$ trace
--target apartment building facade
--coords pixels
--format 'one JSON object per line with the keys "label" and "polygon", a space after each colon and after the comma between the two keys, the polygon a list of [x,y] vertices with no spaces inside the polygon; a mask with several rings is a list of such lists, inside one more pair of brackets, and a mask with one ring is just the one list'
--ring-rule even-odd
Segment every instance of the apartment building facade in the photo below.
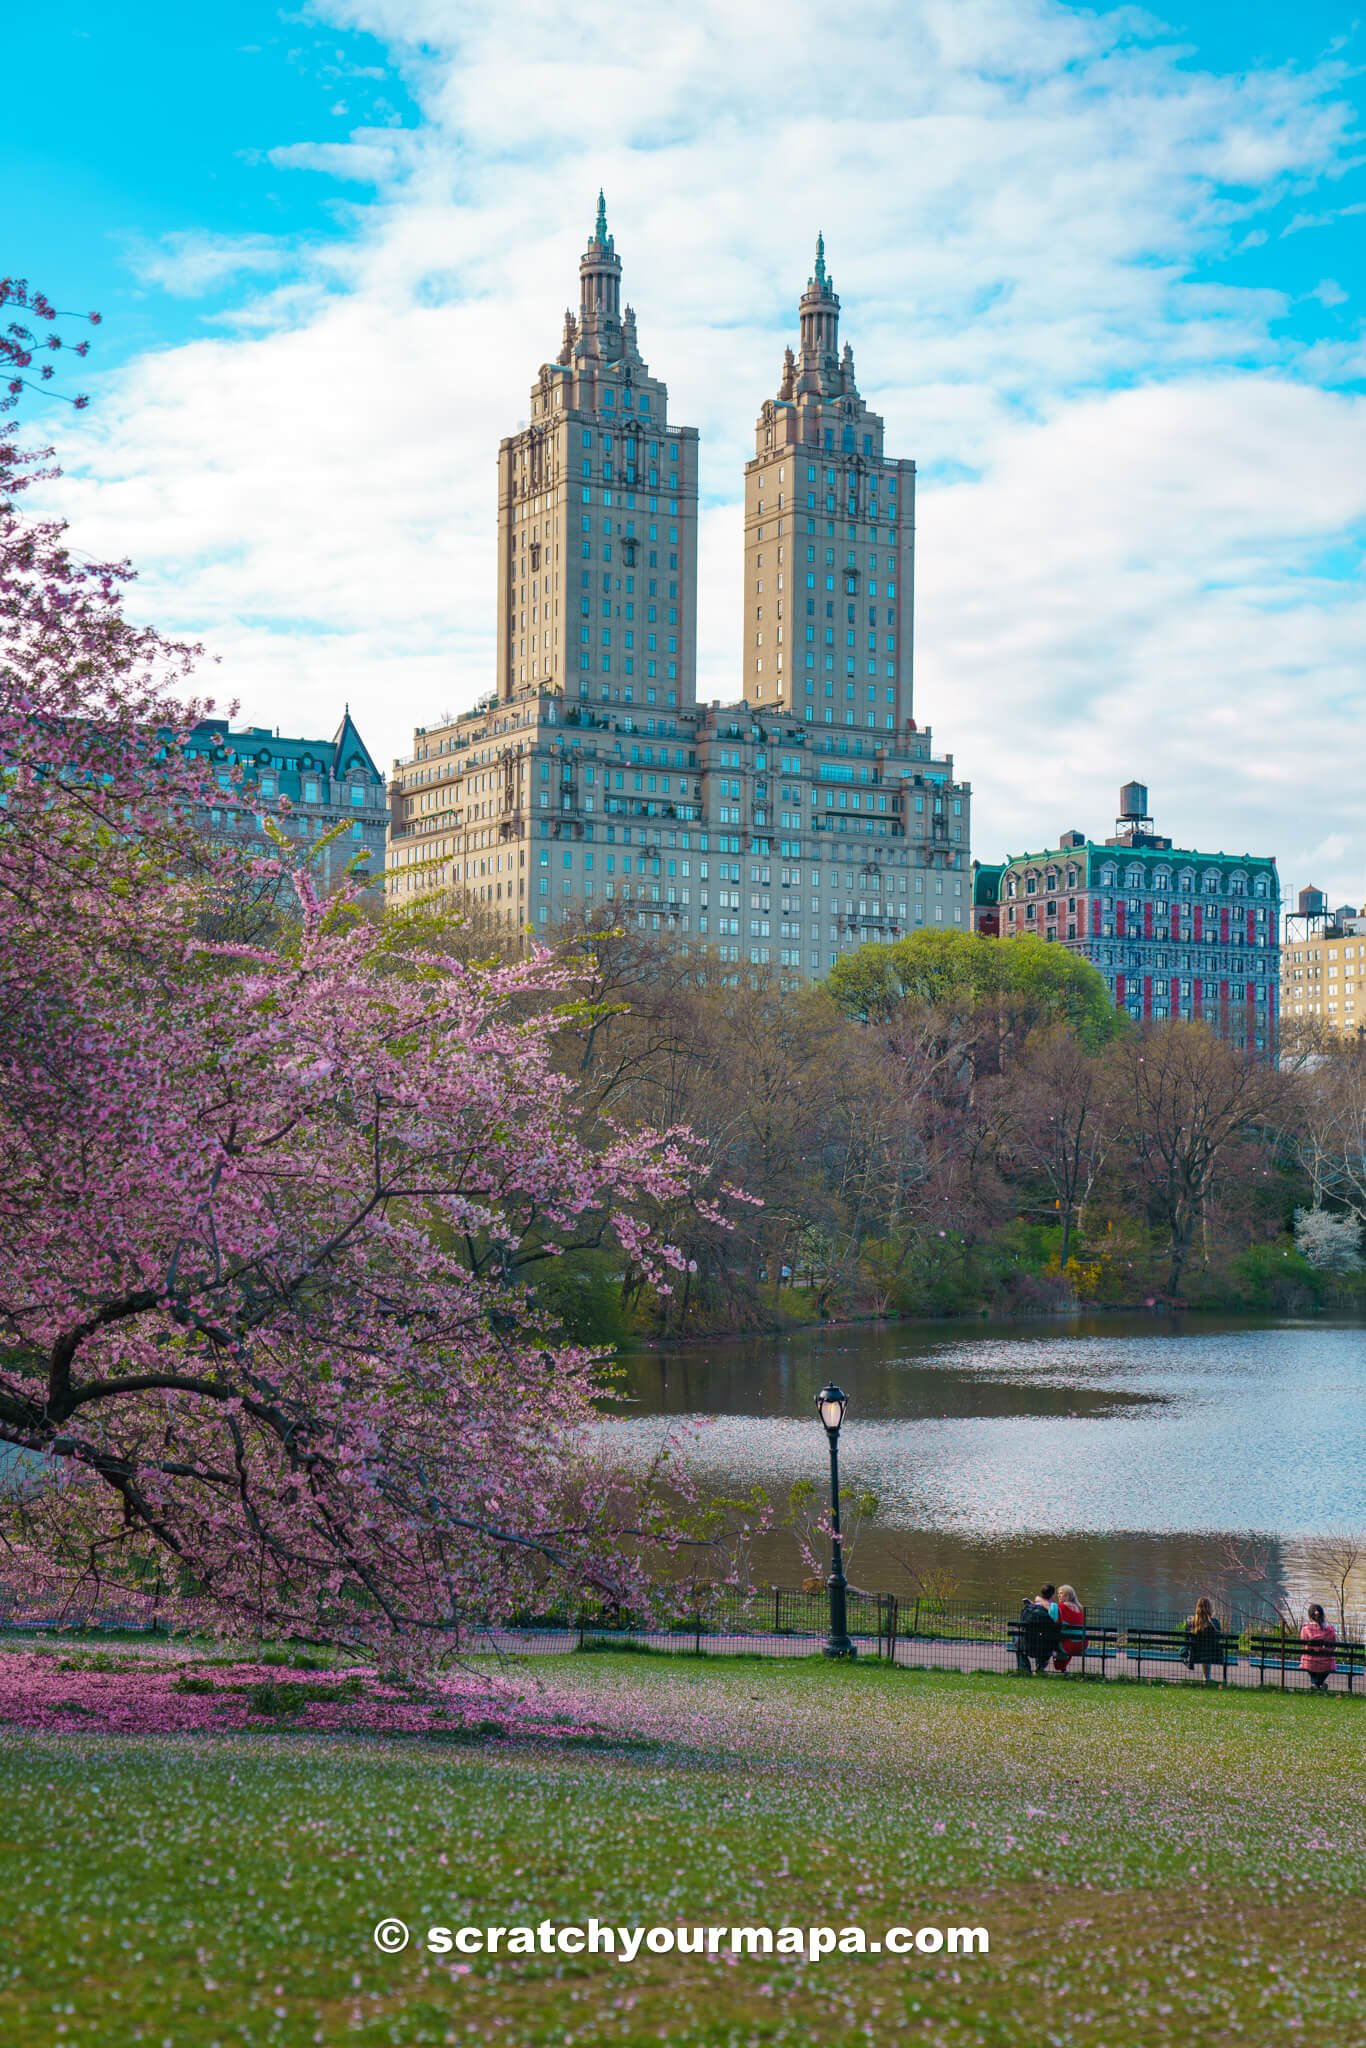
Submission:
{"label": "apartment building facade", "polygon": [[1366,911],[1346,904],[1330,911],[1322,892],[1310,887],[1300,892],[1297,911],[1288,918],[1281,953],[1282,1010],[1287,1026],[1318,1027],[1343,1037],[1366,1037]]}
{"label": "apartment building facade", "polygon": [[621,304],[621,266],[600,192],[595,227],[579,265],[580,309],[567,312],[558,357],[542,365],[531,392],[529,425],[499,445],[497,698],[504,702],[541,691],[608,706],[678,710],[696,701],[698,430],[669,423],[667,385],[650,374],[640,352],[634,309]]}
{"label": "apartment building facade", "polygon": [[799,301],[799,351],[787,348],[777,397],[764,401],[756,426],[756,452],[745,471],[745,598],[743,688],[750,703],[813,723],[844,724],[889,735],[903,729],[912,712],[915,462],[886,456],[884,424],[858,393],[851,345],[839,345],[839,300],[827,271],[821,236],[812,275]]}
{"label": "apartment building facade", "polygon": [[1121,812],[1113,836],[1098,842],[1073,829],[1050,848],[974,868],[974,929],[1007,937],[1030,933],[1066,946],[1091,961],[1103,975],[1115,1004],[1136,1019],[1203,1019],[1234,1044],[1267,1053],[1276,1045],[1280,1004],[1279,885],[1275,858],[1180,849],[1152,830],[1146,785],[1129,782],[1121,792]]}
{"label": "apartment building facade", "polygon": [[[385,781],[347,709],[332,738],[293,738],[266,727],[231,728],[225,719],[206,719],[191,730],[185,751],[206,764],[218,786],[218,795],[204,806],[201,823],[206,835],[265,853],[271,851],[263,820],[266,816],[302,849],[319,848],[311,867],[320,888],[329,892],[345,877],[357,876],[378,887],[383,875],[389,814]],[[287,811],[277,811],[279,799],[287,799]]]}
{"label": "apartment building facade", "polygon": [[[667,387],[644,368],[632,308],[619,305],[621,268],[600,195],[597,222],[580,265],[580,309],[567,315],[559,357],[538,373],[528,428],[501,444],[499,464],[499,653],[494,695],[439,728],[419,728],[411,756],[393,765],[387,887],[397,903],[448,888],[536,936],[598,918],[715,950],[724,962],[819,976],[849,947],[929,925],[970,925],[970,789],[912,714],[913,465],[884,460],[880,428],[853,390],[852,358],[836,356],[838,307],[819,246],[815,273],[801,300],[802,372],[788,350],[778,396],[759,413],[760,454],[746,473],[746,606],[753,629],[793,622],[800,663],[770,672],[745,666],[738,702],[696,702],[697,432],[669,420]],[[848,457],[838,488],[810,506],[775,480],[799,448]],[[783,457],[769,459],[767,432],[781,421]],[[827,447],[850,427],[855,449]]]}

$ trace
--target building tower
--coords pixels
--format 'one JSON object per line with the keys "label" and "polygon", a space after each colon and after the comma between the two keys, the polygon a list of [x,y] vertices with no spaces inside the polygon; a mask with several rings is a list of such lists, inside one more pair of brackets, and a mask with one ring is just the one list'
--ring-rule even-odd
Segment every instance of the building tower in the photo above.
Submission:
{"label": "building tower", "polygon": [[499,445],[499,545],[498,696],[504,702],[529,692],[558,692],[582,704],[683,709],[696,701],[697,430],[668,425],[666,384],[651,375],[639,351],[634,310],[621,305],[621,268],[600,192],[595,229],[580,262],[579,311],[567,311],[558,358],[543,365],[532,391],[530,424]]}
{"label": "building tower", "polygon": [[858,394],[851,346],[838,347],[839,300],[826,270],[823,237],[818,237],[815,269],[800,300],[800,353],[787,348],[778,396],[764,402],[756,427],[756,457],[746,466],[743,688],[748,702],[816,724],[891,735],[912,720],[915,464],[884,455],[884,424]]}

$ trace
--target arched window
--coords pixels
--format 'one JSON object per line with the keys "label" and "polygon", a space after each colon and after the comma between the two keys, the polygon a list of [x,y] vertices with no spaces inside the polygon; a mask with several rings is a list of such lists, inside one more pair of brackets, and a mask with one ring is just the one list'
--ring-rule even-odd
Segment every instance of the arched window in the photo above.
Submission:
{"label": "arched window", "polygon": [[1102,868],[1100,877],[1102,885],[1106,887],[1113,887],[1116,880],[1116,868],[1111,864],[1107,864]]}
{"label": "arched window", "polygon": [[1181,870],[1178,877],[1178,888],[1180,893],[1187,894],[1192,893],[1194,886],[1194,877],[1191,870]]}
{"label": "arched window", "polygon": [[1207,894],[1218,894],[1220,887],[1220,876],[1218,870],[1210,869],[1205,871],[1203,878],[1203,891]]}
{"label": "arched window", "polygon": [[1235,897],[1241,897],[1246,894],[1247,882],[1246,874],[1239,869],[1230,875],[1228,885],[1228,893]]}
{"label": "arched window", "polygon": [[1126,871],[1125,884],[1131,891],[1141,888],[1143,880],[1143,871],[1140,865],[1131,865]]}
{"label": "arched window", "polygon": [[1154,890],[1159,893],[1166,893],[1170,891],[1171,883],[1171,876],[1168,870],[1159,868],[1155,873],[1153,879]]}
{"label": "arched window", "polygon": [[1269,884],[1268,879],[1265,875],[1259,874],[1253,880],[1253,895],[1259,898],[1265,898],[1269,891]]}

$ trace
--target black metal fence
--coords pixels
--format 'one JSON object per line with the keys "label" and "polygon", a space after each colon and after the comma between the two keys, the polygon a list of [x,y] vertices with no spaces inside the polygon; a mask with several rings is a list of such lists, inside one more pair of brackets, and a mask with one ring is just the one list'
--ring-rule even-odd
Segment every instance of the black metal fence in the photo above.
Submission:
{"label": "black metal fence", "polygon": [[[494,1628],[472,1623],[452,1632],[451,1645],[457,1652],[637,1649],[666,1653],[807,1657],[819,1654],[829,1628],[829,1599],[823,1583],[740,1591],[711,1589],[648,1613],[601,1605],[525,1612]],[[1291,1689],[1309,1685],[1298,1628],[1266,1614],[1230,1610],[1220,1615],[1220,1646],[1206,1659],[1203,1651],[1187,1662],[1183,1615],[1132,1607],[1103,1606],[1087,1611],[1085,1644],[1066,1658],[1068,1677],[1158,1679]],[[1033,1646],[1021,1638],[1019,1605],[848,1590],[847,1629],[858,1656],[915,1668],[984,1672],[1057,1671],[1056,1659],[1028,1655]],[[0,1600],[0,1629],[9,1632],[110,1629],[176,1633],[194,1625],[183,1603],[170,1614],[157,1594],[105,1587],[97,1601]],[[1335,1647],[1336,1670],[1327,1678],[1330,1689],[1366,1693],[1366,1646],[1351,1616]]]}
{"label": "black metal fence", "polygon": [[[1184,1616],[1158,1610],[1107,1606],[1088,1610],[1084,1646],[1075,1646],[1062,1665],[1054,1655],[1046,1659],[1047,1672],[1092,1678],[1161,1679],[1288,1688],[1310,1683],[1299,1662],[1306,1649],[1295,1626],[1236,1610],[1222,1615],[1219,1644],[1187,1651]],[[634,1648],[702,1654],[751,1654],[777,1657],[818,1655],[829,1626],[829,1600],[823,1587],[711,1595],[692,1610],[654,1617],[593,1609],[532,1621],[525,1634],[570,1633],[580,1649]],[[1019,1605],[851,1591],[847,1595],[847,1629],[859,1655],[912,1667],[1040,1675],[1029,1643],[1021,1638]],[[1335,1690],[1366,1690],[1366,1653],[1356,1631],[1343,1630],[1329,1684]],[[511,1648],[520,1631],[505,1634]]]}

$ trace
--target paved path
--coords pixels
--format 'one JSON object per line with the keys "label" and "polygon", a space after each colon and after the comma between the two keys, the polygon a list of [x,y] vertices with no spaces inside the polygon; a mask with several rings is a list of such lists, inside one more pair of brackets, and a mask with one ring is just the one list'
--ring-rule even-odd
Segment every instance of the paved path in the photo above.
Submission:
{"label": "paved path", "polygon": [[[814,1634],[773,1631],[695,1635],[689,1632],[633,1631],[605,1639],[642,1645],[659,1652],[691,1656],[699,1648],[709,1656],[754,1656],[783,1660],[821,1655],[823,1638]],[[916,1636],[897,1638],[894,1662],[905,1668],[1014,1673],[1013,1652],[1002,1643]],[[512,1656],[566,1654],[580,1646],[577,1629],[494,1629],[463,1640],[458,1647],[466,1655]],[[1081,1670],[1087,1678],[1160,1680],[1177,1684],[1204,1684],[1204,1678],[1179,1664],[1145,1659],[1141,1670],[1121,1651],[1101,1660],[1094,1656],[1074,1663],[1070,1678]],[[167,1647],[167,1635],[119,1634],[118,1654],[159,1656]],[[1229,1685],[1258,1688],[1263,1676],[1242,1657],[1228,1672]],[[1285,1674],[1286,1689],[1308,1690],[1308,1679],[1299,1671],[1296,1653]],[[12,1633],[51,1640],[52,1623],[38,1622]],[[873,1659],[877,1653],[877,1638],[857,1638],[860,1656]],[[1266,1673],[1265,1686],[1278,1690],[1282,1680],[1275,1668]],[[1336,1675],[1329,1683],[1334,1693],[1349,1690],[1344,1678]],[[1057,1682],[1059,1675],[1049,1671],[1041,1682]]]}
{"label": "paved path", "polygon": [[[1013,1653],[1000,1644],[919,1638],[897,1639],[895,1661],[901,1667],[1014,1673]],[[821,1655],[821,1638],[814,1636],[770,1633],[701,1635],[701,1649],[708,1655],[753,1655],[780,1660]],[[493,1630],[462,1646],[464,1653],[513,1655],[560,1654],[577,1649],[579,1640],[576,1630],[510,1630]],[[633,1631],[627,1636],[610,1638],[681,1655],[693,1655],[699,1639],[688,1633]],[[1106,1657],[1103,1672],[1099,1657],[1087,1657],[1085,1676],[1133,1680],[1140,1672],[1122,1652]],[[1160,1663],[1144,1658],[1142,1679],[1204,1685],[1203,1677],[1178,1663]],[[1229,1669],[1228,1684],[1257,1688],[1262,1676],[1243,1659]],[[1286,1670],[1286,1687],[1307,1691],[1309,1681],[1299,1672],[1297,1660]],[[874,1656],[876,1641],[870,1637],[859,1654]],[[1266,1673],[1266,1686],[1279,1687],[1279,1672]],[[1345,1680],[1331,1680],[1333,1691],[1346,1690]],[[1049,1671],[1041,1682],[1057,1682],[1059,1675]]]}

